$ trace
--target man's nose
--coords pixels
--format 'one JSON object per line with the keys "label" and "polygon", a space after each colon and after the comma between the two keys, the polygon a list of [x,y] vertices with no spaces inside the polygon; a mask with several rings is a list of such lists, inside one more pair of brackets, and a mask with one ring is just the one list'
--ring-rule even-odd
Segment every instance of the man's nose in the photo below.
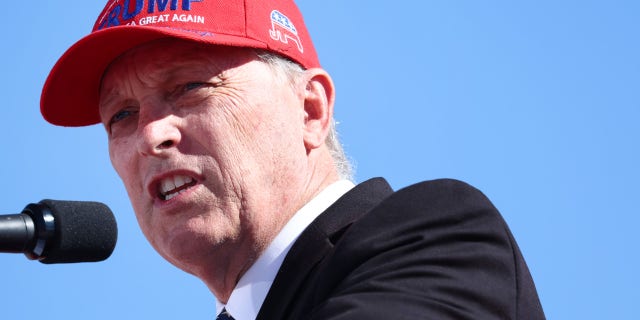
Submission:
{"label": "man's nose", "polygon": [[139,152],[143,155],[152,156],[161,156],[173,148],[179,145],[181,138],[181,132],[178,125],[178,120],[176,116],[170,114],[162,117],[148,120],[141,123],[140,130]]}

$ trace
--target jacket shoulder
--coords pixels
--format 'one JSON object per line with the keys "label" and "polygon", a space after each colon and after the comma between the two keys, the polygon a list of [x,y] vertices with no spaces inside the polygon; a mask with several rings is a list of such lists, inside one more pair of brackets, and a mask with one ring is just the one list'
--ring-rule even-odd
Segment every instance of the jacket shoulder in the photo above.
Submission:
{"label": "jacket shoulder", "polygon": [[520,309],[533,310],[530,319],[544,319],[531,279],[510,231],[498,211],[482,192],[462,181],[451,179],[441,179],[422,182],[400,189],[384,199],[350,227],[337,243],[331,256],[327,258],[318,272],[316,298],[325,302],[315,306],[314,319],[328,319],[348,311],[360,318],[377,319],[403,314],[409,317],[432,317],[442,319],[518,319],[521,315]]}

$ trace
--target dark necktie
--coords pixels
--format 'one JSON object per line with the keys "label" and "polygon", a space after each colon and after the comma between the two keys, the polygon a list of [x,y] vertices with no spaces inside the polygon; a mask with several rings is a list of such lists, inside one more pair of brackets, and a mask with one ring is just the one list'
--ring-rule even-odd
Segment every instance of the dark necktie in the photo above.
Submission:
{"label": "dark necktie", "polygon": [[234,320],[234,318],[225,310],[227,309],[223,309],[221,313],[217,316],[216,320]]}

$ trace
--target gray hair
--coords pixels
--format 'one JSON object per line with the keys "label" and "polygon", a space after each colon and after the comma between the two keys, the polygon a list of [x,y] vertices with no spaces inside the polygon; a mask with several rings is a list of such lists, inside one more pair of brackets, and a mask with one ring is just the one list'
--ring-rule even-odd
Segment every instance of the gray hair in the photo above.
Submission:
{"label": "gray hair", "polygon": [[[332,117],[328,135],[325,141],[326,146],[327,146],[339,175],[341,179],[353,180],[353,170],[352,165],[345,153],[342,144],[340,143],[338,133],[336,129],[336,121]],[[257,55],[260,60],[266,63],[281,74],[285,76],[292,86],[298,85],[302,78],[304,72],[304,68],[301,65],[286,58],[271,52],[262,50],[256,50]]]}

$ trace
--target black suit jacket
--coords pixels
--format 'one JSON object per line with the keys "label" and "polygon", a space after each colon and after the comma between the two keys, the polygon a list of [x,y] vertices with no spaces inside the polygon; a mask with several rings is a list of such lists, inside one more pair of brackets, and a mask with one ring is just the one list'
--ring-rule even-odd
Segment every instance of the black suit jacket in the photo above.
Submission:
{"label": "black suit jacket", "polygon": [[529,271],[514,239],[502,217],[486,197],[479,191],[461,182],[453,180],[439,180],[420,183],[394,192],[384,179],[376,178],[358,185],[321,214],[301,235],[291,248],[283,263],[257,317],[263,320],[290,319],[544,319],[544,315]]}

